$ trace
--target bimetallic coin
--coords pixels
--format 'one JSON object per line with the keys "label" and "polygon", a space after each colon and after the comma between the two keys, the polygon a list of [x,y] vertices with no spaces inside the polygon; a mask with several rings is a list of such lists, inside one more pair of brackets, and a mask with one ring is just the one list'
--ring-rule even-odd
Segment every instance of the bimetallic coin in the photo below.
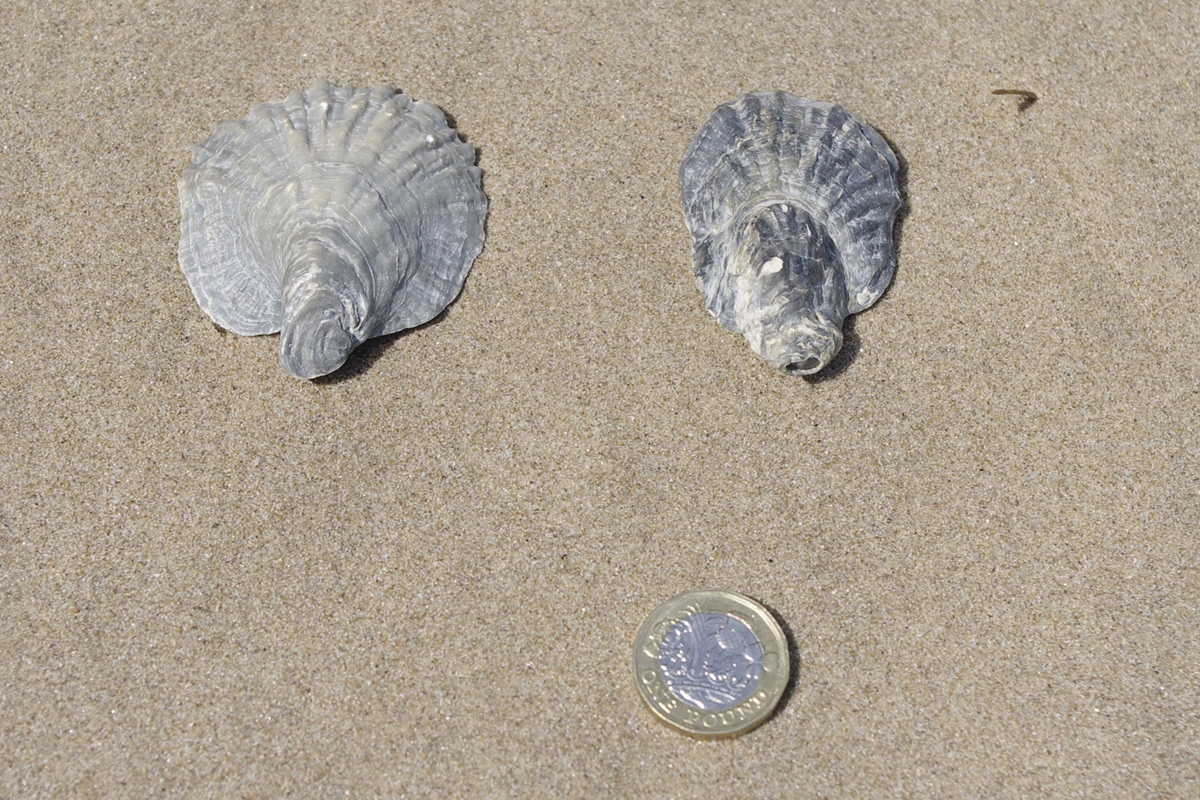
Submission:
{"label": "bimetallic coin", "polygon": [[636,681],[642,697],[660,719],[689,734],[703,738],[730,737],[747,731],[769,718],[789,679],[789,659],[786,639],[777,621],[764,607],[750,599],[730,591],[710,589],[682,593],[661,604],[642,625],[636,637],[634,659]]}

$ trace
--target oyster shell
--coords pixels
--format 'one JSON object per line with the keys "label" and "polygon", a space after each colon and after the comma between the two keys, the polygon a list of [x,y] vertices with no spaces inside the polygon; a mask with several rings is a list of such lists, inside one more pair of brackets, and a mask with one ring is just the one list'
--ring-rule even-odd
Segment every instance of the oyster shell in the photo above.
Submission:
{"label": "oyster shell", "polygon": [[312,379],[339,369],[355,346],[369,338],[420,325],[434,318],[456,297],[483,242],[487,200],[482,191],[473,147],[463,142],[434,104],[415,101],[386,87],[365,90],[319,82],[306,92],[295,92],[285,100],[258,104],[245,119],[224,122],[198,147],[178,183],[182,218],[178,260],[200,307],[219,325],[243,336],[280,332],[280,359],[291,375]]}
{"label": "oyster shell", "polygon": [[708,309],[726,329],[743,334],[755,352],[789,373],[811,374],[825,367],[841,348],[844,317],[869,307],[883,294],[894,273],[892,228],[901,200],[897,179],[898,161],[888,145],[876,131],[835,104],[807,101],[781,91],[747,95],[717,108],[690,145],[680,170],[685,220],[693,236],[695,272]]}

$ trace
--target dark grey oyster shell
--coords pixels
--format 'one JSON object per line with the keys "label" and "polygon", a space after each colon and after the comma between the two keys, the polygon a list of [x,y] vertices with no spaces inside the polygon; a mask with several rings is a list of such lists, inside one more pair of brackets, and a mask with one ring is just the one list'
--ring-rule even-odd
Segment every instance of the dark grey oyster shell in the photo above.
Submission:
{"label": "dark grey oyster shell", "polygon": [[803,100],[783,91],[747,95],[717,108],[690,145],[680,170],[685,220],[693,236],[695,270],[707,309],[729,330],[743,334],[754,351],[778,367],[799,374],[815,373],[827,365],[841,348],[844,317],[869,307],[883,294],[894,273],[892,227],[901,203],[897,158],[878,132],[837,105]]}
{"label": "dark grey oyster shell", "polygon": [[434,104],[416,101],[387,87],[365,90],[319,82],[307,91],[254,107],[245,119],[223,122],[198,148],[178,184],[182,217],[178,260],[201,308],[219,325],[243,336],[280,332],[281,362],[297,378],[315,378],[340,368],[353,348],[369,338],[420,325],[434,318],[456,297],[483,242],[487,204],[473,147],[463,142]]}

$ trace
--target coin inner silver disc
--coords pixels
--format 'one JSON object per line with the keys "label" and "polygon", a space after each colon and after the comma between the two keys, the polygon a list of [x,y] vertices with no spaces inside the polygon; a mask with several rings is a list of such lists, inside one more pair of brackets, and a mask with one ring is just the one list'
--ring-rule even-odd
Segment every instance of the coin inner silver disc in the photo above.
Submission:
{"label": "coin inner silver disc", "polygon": [[670,692],[685,704],[704,711],[720,711],[738,706],[752,695],[763,675],[763,648],[759,640],[748,626],[738,618],[725,613],[699,612],[680,620],[664,635],[659,651],[659,669],[664,683]]}

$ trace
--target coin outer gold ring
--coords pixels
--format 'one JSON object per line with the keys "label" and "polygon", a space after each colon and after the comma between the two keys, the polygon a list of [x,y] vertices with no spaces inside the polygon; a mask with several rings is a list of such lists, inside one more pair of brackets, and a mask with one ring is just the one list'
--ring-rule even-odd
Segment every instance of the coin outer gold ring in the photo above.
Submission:
{"label": "coin outer gold ring", "polygon": [[[749,598],[727,590],[706,589],[686,592],[671,598],[655,609],[642,625],[635,639],[634,662],[635,678],[641,696],[659,719],[687,734],[703,739],[732,737],[749,731],[769,718],[782,695],[790,677],[790,663],[786,638],[778,622],[766,608]],[[659,667],[660,649],[664,636],[681,620],[701,612],[729,614],[747,625],[760,642],[763,650],[763,675],[753,693],[739,705],[727,709],[705,711],[692,707],[675,696],[664,683]]]}

